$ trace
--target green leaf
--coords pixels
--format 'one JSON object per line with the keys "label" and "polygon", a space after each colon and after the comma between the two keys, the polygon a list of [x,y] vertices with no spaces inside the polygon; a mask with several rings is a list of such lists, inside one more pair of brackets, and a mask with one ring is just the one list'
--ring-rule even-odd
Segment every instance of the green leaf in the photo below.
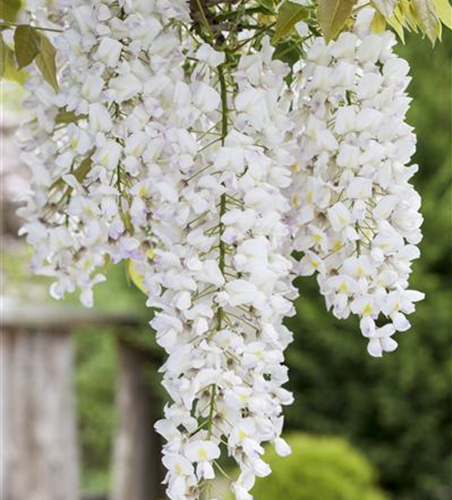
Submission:
{"label": "green leaf", "polygon": [[16,61],[14,55],[14,51],[6,44],[0,35],[0,78],[9,80],[14,81],[20,84],[24,84],[27,79],[27,73],[23,70],[19,70],[16,65]]}
{"label": "green leaf", "polygon": [[6,61],[8,56],[8,51],[11,50],[5,43],[3,40],[3,37],[0,36],[0,79],[3,79],[5,72]]}
{"label": "green leaf", "polygon": [[433,45],[434,45],[438,36],[438,27],[439,21],[436,13],[435,6],[431,0],[412,0],[413,8],[414,12],[419,23],[420,28],[427,36],[431,41]]}
{"label": "green leaf", "polygon": [[401,10],[403,17],[405,21],[408,25],[411,30],[417,33],[418,31],[418,23],[415,15],[413,9],[412,3],[408,0],[401,0],[398,6]]}
{"label": "green leaf", "polygon": [[73,174],[79,183],[82,183],[90,171],[92,167],[92,157],[93,151],[90,152],[90,153],[80,164],[74,171]]}
{"label": "green leaf", "polygon": [[435,6],[436,12],[438,16],[442,23],[450,29],[452,29],[452,8],[448,1],[449,0],[431,0]]}
{"label": "green leaf", "polygon": [[144,284],[144,276],[139,273],[138,272],[134,263],[132,260],[128,260],[127,263],[127,267],[126,269],[129,280],[141,291],[145,294],[147,294],[147,290]]}
{"label": "green leaf", "polygon": [[405,43],[405,37],[403,25],[401,24],[395,15],[394,15],[389,18],[387,18],[387,21],[390,26],[394,29],[402,42]]}
{"label": "green leaf", "polygon": [[318,10],[317,14],[320,26],[327,42],[333,40],[340,32],[351,15],[354,6],[357,0],[319,0],[318,5]]}
{"label": "green leaf", "polygon": [[21,0],[0,0],[0,19],[7,22],[15,22],[19,11],[21,6]]}
{"label": "green leaf", "polygon": [[36,64],[42,75],[45,81],[58,93],[57,70],[55,60],[56,53],[55,49],[47,37],[44,34],[40,33],[39,34],[41,41],[41,47],[39,55],[36,58]]}
{"label": "green leaf", "polygon": [[398,2],[398,0],[372,0],[372,3],[379,13],[381,14],[386,18],[391,17],[394,12],[396,6]]}
{"label": "green leaf", "polygon": [[280,60],[292,66],[302,57],[301,44],[297,41],[290,40],[286,40],[277,44],[273,56],[274,59]]}
{"label": "green leaf", "polygon": [[258,5],[259,5],[265,9],[268,14],[272,14],[274,11],[274,4],[273,0],[258,0]]}
{"label": "green leaf", "polygon": [[19,69],[21,69],[31,64],[40,51],[41,39],[38,32],[32,27],[28,25],[21,25],[16,28],[14,35],[14,40],[15,54]]}
{"label": "green leaf", "polygon": [[[128,260],[127,263],[126,272],[129,280],[141,291],[146,294],[148,293],[147,289],[144,283],[144,276],[139,273],[136,268],[135,264],[132,260]],[[150,248],[146,253],[148,260],[152,261],[155,257],[155,252],[153,248]]]}
{"label": "green leaf", "polygon": [[298,22],[308,18],[309,13],[306,8],[298,4],[288,1],[286,1],[280,8],[278,14],[273,41],[276,42],[290,33]]}
{"label": "green leaf", "polygon": [[371,28],[372,33],[379,34],[384,32],[386,28],[386,21],[384,15],[383,15],[378,11],[377,11],[372,19]]}
{"label": "green leaf", "polygon": [[56,116],[55,119],[55,123],[58,124],[65,124],[74,123],[82,119],[88,118],[87,117],[87,115],[78,115],[73,111],[67,111],[66,109],[62,109]]}

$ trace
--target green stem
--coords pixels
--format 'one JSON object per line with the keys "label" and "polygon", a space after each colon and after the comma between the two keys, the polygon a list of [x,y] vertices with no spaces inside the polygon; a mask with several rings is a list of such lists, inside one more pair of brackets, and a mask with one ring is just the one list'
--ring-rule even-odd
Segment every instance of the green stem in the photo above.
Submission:
{"label": "green stem", "polygon": [[[65,31],[64,30],[58,29],[41,27],[29,25],[32,28],[37,30],[53,32],[61,33]],[[0,22],[0,27],[13,27],[26,26],[26,24],[20,24],[8,22]]]}
{"label": "green stem", "polygon": [[[228,130],[228,116],[227,93],[227,89],[225,77],[222,65],[220,65],[218,71],[220,86],[220,91],[222,107],[221,134],[221,143],[224,145]],[[222,219],[226,212],[226,195],[222,194],[220,201],[219,226],[219,267],[222,274],[225,275],[225,271],[226,261],[225,263],[226,251],[225,245],[222,240],[222,236],[224,231],[224,224],[222,223]],[[209,414],[208,421],[208,439],[212,438],[212,431],[215,408],[215,403],[217,392],[217,387],[215,383],[212,388]],[[223,308],[219,306],[217,313],[217,332],[222,329],[224,313]]]}
{"label": "green stem", "polygon": [[213,42],[214,38],[214,34],[207,18],[200,0],[195,0],[196,3],[198,8],[199,13],[201,16],[203,23],[205,26],[209,34],[209,36],[212,42]]}
{"label": "green stem", "polygon": [[[218,72],[220,87],[220,91],[222,111],[221,130],[221,143],[224,147],[226,137],[228,133],[228,115],[227,92],[227,87],[223,67],[221,64],[218,68]],[[219,223],[220,227],[219,236],[219,268],[223,275],[225,271],[225,259],[226,251],[224,242],[222,241],[222,237],[224,230],[224,226],[222,219],[226,212],[226,207],[227,203],[226,194],[222,194],[220,201],[220,219]],[[218,308],[217,325],[218,330],[221,330],[222,326],[223,313],[223,308]]]}
{"label": "green stem", "polygon": [[251,37],[243,41],[236,46],[236,50],[240,49],[241,48],[250,42],[254,40],[261,34],[268,30],[269,30],[274,26],[276,25],[276,22],[274,22],[261,28]]}
{"label": "green stem", "polygon": [[218,387],[214,384],[212,387],[211,398],[209,410],[208,423],[208,440],[210,440],[212,436],[213,421],[215,409],[215,403],[217,388]]}

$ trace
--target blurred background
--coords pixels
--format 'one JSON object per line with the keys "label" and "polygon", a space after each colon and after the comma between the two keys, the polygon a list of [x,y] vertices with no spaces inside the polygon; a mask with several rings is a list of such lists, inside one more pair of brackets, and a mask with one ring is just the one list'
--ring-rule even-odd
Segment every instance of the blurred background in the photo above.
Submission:
{"label": "blurred background", "polygon": [[[256,500],[272,500],[284,494],[286,500],[452,500],[452,401],[451,372],[452,308],[451,273],[452,227],[451,76],[452,49],[450,33],[433,50],[428,42],[411,36],[398,52],[411,63],[413,81],[409,90],[414,102],[408,119],[418,133],[418,150],[415,160],[421,167],[414,181],[423,198],[424,234],[421,260],[416,263],[411,285],[427,294],[412,317],[413,329],[398,335],[399,350],[379,360],[368,357],[356,320],[338,321],[327,312],[314,279],[299,280],[300,298],[297,302],[297,316],[287,321],[296,338],[286,355],[296,402],[286,413],[287,435],[294,449],[293,455],[283,461],[269,454],[275,473],[255,487]],[[6,486],[5,500],[69,500],[81,498],[76,490],[79,479],[85,499],[157,500],[165,498],[158,485],[162,478],[159,464],[160,443],[153,432],[152,421],[159,418],[165,401],[157,369],[164,359],[148,327],[149,315],[143,295],[129,283],[123,268],[110,268],[108,282],[97,286],[96,309],[88,314],[78,310],[76,296],[57,306],[47,298],[48,282],[31,276],[29,269],[30,252],[18,237],[14,197],[27,189],[27,173],[19,164],[13,133],[20,119],[21,90],[12,84],[2,85],[2,233],[1,268],[4,330],[2,334],[2,481]],[[52,498],[43,496],[42,477],[51,482]],[[24,472],[27,467],[36,475],[24,490]]]}

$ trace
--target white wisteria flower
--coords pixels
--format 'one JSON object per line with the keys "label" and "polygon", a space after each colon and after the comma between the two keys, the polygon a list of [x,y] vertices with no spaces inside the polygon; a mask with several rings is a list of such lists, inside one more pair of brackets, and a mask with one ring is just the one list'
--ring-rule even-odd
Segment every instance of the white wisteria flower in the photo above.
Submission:
{"label": "white wisteria flower", "polygon": [[[395,332],[408,330],[409,323],[405,315],[414,311],[414,304],[423,298],[423,293],[407,290],[412,261],[420,256],[417,246],[421,239],[420,197],[409,181],[418,166],[407,166],[415,149],[415,136],[404,120],[410,101],[406,93],[409,82],[408,64],[392,52],[396,37],[388,32],[378,35],[369,34],[370,10],[364,9],[358,17],[354,32],[342,33],[337,40],[327,45],[320,37],[313,42],[294,85],[294,91],[298,96],[294,114],[297,123],[305,124],[298,136],[299,146],[296,173],[289,189],[293,208],[292,220],[294,248],[303,253],[297,269],[302,276],[317,273],[321,292],[326,298],[327,307],[339,318],[347,318],[351,312],[361,317],[361,331],[368,340],[368,351],[374,357],[396,349],[398,343],[391,337]],[[407,296],[405,303],[395,297]],[[382,318],[390,322],[380,327]]]}
{"label": "white wisteria flower", "polygon": [[[191,6],[186,0],[129,1],[125,0],[61,0],[58,4],[66,30],[54,37],[61,69],[57,94],[31,67],[25,106],[34,113],[21,129],[22,158],[32,172],[32,190],[20,212],[25,221],[21,231],[34,248],[33,271],[55,278],[49,293],[58,299],[79,289],[83,305],[93,306],[93,286],[105,280],[104,269],[108,263],[126,262],[131,277],[147,295],[147,305],[154,310],[150,323],[167,358],[160,370],[170,400],[154,429],[165,439],[163,458],[167,496],[172,500],[212,500],[211,483],[222,470],[221,458],[228,454],[241,470],[230,486],[237,500],[251,500],[255,479],[272,473],[265,459],[266,444],[272,444],[280,457],[290,455],[290,448],[283,438],[283,407],[292,404],[284,353],[293,337],[282,321],[295,313],[293,302],[299,294],[292,282],[297,275],[316,275],[328,307],[338,319],[357,314],[372,357],[397,349],[394,333],[409,330],[408,316],[424,295],[409,288],[408,280],[421,238],[420,197],[409,182],[418,167],[408,166],[415,147],[415,136],[404,120],[410,101],[406,94],[409,65],[393,53],[394,35],[368,33],[372,11],[362,9],[352,32],[343,33],[330,45],[315,37],[294,72],[276,57],[269,35],[243,30],[237,37],[235,51],[228,51],[228,36],[211,29],[204,32],[193,25]],[[307,42],[311,26],[303,21],[296,24],[297,35]],[[46,8],[39,1],[29,14],[35,20]]]}

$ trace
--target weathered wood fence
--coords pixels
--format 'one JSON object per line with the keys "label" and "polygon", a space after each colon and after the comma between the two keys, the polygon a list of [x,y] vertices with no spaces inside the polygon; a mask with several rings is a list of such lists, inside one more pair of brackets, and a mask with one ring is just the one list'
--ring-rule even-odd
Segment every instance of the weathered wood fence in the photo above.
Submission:
{"label": "weathered wood fence", "polygon": [[118,346],[119,374],[116,382],[116,410],[118,414],[118,427],[113,448],[111,500],[158,500],[163,498],[159,453],[160,445],[153,429],[156,408],[150,386],[145,380],[144,370],[149,354],[121,340],[121,331],[136,326],[136,318],[116,315],[105,315],[63,307],[22,304],[4,298],[2,306],[2,329],[0,347],[1,377],[1,453],[0,492],[1,500],[81,500],[79,479],[80,460],[78,446],[76,408],[73,387],[74,360],[73,335],[75,329],[84,326],[97,326],[101,335],[105,326],[113,326],[118,334]]}

